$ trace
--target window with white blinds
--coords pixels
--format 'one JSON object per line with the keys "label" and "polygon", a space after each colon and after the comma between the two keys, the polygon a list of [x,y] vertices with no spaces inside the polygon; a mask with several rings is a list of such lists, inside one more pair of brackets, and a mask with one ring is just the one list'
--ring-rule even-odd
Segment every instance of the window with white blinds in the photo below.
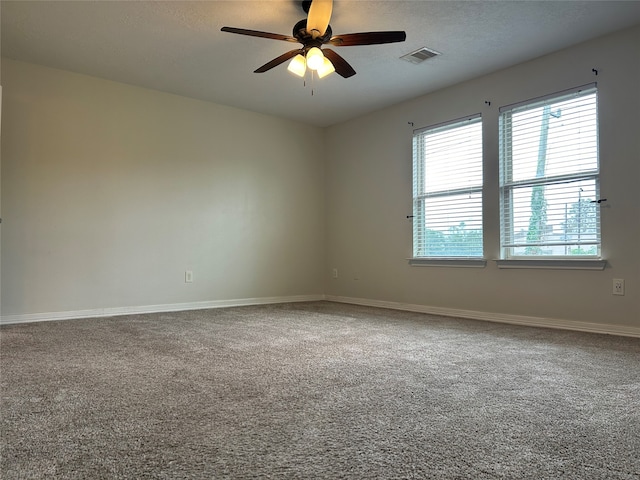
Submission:
{"label": "window with white blinds", "polygon": [[500,174],[501,254],[503,259],[518,257],[560,257],[600,257],[600,231],[597,90],[595,84],[500,109]]}
{"label": "window with white blinds", "polygon": [[480,114],[444,124],[415,130],[413,139],[413,258],[483,258],[482,191],[483,182],[482,167],[482,124]]}

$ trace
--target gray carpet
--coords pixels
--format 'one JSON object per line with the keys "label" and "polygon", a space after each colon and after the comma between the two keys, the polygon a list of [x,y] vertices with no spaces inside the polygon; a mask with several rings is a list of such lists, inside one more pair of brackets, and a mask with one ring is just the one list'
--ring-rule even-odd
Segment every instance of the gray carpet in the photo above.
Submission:
{"label": "gray carpet", "polygon": [[5,326],[0,329],[2,478],[128,478],[179,479],[183,478],[400,479],[640,479],[640,339],[529,328],[322,302],[315,302]]}

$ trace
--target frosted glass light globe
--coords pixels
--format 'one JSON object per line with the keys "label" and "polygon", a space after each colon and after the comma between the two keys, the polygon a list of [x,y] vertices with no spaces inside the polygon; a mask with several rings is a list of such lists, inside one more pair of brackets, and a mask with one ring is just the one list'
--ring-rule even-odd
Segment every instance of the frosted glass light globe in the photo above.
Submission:
{"label": "frosted glass light globe", "polygon": [[322,66],[323,66],[324,62],[324,56],[319,48],[313,46],[307,53],[306,57],[307,61],[307,65],[309,69],[316,70]]}

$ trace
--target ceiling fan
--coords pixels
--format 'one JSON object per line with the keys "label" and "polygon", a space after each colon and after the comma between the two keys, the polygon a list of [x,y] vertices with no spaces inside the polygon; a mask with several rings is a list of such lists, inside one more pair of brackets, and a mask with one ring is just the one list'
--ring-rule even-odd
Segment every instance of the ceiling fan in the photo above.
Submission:
{"label": "ceiling fan", "polygon": [[238,34],[291,42],[296,42],[302,44],[302,48],[293,49],[268,62],[254,71],[254,73],[263,73],[291,59],[288,69],[299,76],[304,77],[307,68],[316,72],[320,79],[334,71],[346,79],[357,73],[348,62],[332,49],[321,47],[326,44],[336,47],[392,43],[405,41],[407,34],[403,31],[393,31],[369,32],[333,35],[329,24],[333,7],[333,0],[307,0],[302,2],[302,7],[308,14],[307,18],[299,21],[293,28],[293,36],[284,35],[232,27],[222,27],[221,31]]}

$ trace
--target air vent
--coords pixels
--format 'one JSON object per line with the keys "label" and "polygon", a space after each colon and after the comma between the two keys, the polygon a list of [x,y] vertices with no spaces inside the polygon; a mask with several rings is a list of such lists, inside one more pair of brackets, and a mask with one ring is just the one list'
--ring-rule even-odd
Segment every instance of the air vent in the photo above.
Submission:
{"label": "air vent", "polygon": [[440,53],[429,49],[424,47],[405,55],[400,58],[414,64],[418,64],[428,59],[432,58],[436,56],[441,55]]}

